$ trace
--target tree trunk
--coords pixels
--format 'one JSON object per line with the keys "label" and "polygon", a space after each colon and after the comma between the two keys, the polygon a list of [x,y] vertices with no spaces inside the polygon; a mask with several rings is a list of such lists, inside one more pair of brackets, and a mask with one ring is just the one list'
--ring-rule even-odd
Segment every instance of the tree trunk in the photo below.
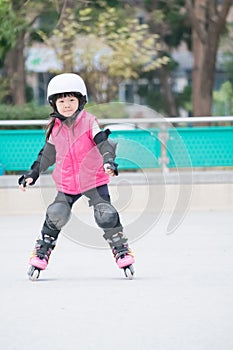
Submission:
{"label": "tree trunk", "polygon": [[186,6],[192,25],[192,47],[194,62],[192,76],[192,84],[193,92],[192,96],[193,110],[193,116],[208,116],[212,114],[212,95],[213,91],[215,74],[217,53],[221,32],[225,24],[226,18],[231,6],[231,0],[224,0],[221,6],[218,8],[216,0],[195,0],[193,5],[193,1],[189,0],[186,0]]}
{"label": "tree trunk", "polygon": [[6,74],[10,81],[10,94],[9,98],[10,102],[16,105],[21,105],[26,102],[25,89],[26,85],[25,80],[25,70],[24,47],[24,33],[21,33],[18,37],[17,41],[16,46],[9,51],[6,55],[5,62]]}
{"label": "tree trunk", "polygon": [[[219,37],[219,33],[216,32],[215,24],[211,23],[208,23],[208,38],[202,39],[194,26],[192,33],[193,51],[194,63],[192,75],[193,95],[192,94],[193,112],[193,116],[207,116],[211,115],[212,111],[212,93],[213,89],[215,72],[216,60]],[[195,12],[196,16],[200,24],[203,28],[206,24],[207,19],[205,17],[206,9],[205,0],[196,0]]]}
{"label": "tree trunk", "polygon": [[195,38],[193,42],[194,64],[192,75],[193,84],[192,82],[193,90],[192,100],[193,104],[193,116],[207,116],[211,115],[212,103],[212,94],[214,82],[217,49],[215,39],[214,37],[211,42],[212,46],[208,45],[204,46],[200,40],[196,39]]}

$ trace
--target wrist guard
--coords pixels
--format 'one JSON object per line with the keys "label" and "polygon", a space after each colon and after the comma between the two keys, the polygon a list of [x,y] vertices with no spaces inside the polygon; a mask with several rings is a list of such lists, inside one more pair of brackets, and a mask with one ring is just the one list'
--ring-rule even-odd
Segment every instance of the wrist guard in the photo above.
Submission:
{"label": "wrist guard", "polygon": [[36,173],[33,174],[33,171],[31,171],[29,172],[28,173],[23,175],[18,179],[18,183],[19,185],[23,185],[23,187],[26,187],[27,183],[26,184],[26,179],[31,178],[33,179],[33,181],[30,185],[36,184],[35,183],[39,176],[38,174],[38,177]]}

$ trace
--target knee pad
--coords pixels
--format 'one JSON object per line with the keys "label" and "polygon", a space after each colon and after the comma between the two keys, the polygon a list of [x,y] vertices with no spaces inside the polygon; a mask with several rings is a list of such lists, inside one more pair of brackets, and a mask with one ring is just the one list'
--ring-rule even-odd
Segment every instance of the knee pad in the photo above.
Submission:
{"label": "knee pad", "polygon": [[107,229],[112,228],[118,225],[119,221],[119,217],[118,213],[114,207],[109,203],[107,202],[102,202],[104,203],[99,203],[94,205],[94,217],[96,222],[98,226],[104,229]]}
{"label": "knee pad", "polygon": [[60,230],[68,221],[70,217],[71,211],[71,210],[68,204],[59,202],[54,202],[56,203],[53,203],[48,207],[46,215],[46,222],[49,227],[53,229]]}

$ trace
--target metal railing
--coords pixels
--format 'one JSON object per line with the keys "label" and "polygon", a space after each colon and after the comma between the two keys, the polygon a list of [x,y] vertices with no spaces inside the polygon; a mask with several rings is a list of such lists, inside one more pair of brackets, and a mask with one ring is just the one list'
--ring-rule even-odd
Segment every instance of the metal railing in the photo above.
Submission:
{"label": "metal railing", "polygon": [[[172,124],[177,123],[175,124],[190,123],[204,123],[208,122],[210,123],[233,122],[233,116],[214,116],[192,117],[166,117],[160,116],[162,117],[148,118],[121,118],[97,119],[101,125],[114,124],[133,124],[137,125],[144,124],[158,124],[163,123],[168,124],[168,123]],[[48,119],[44,120],[0,120],[0,126],[42,126],[48,124]]]}

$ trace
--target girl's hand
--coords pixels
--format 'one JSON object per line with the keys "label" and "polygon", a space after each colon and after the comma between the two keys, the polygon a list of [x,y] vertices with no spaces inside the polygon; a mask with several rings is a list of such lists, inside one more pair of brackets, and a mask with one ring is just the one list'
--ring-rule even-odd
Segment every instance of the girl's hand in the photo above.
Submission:
{"label": "girl's hand", "polygon": [[30,185],[33,181],[33,179],[29,177],[30,178],[25,179],[19,186],[19,188],[23,191],[27,190],[26,189],[26,186]]}
{"label": "girl's hand", "polygon": [[115,171],[111,169],[111,164],[109,163],[105,163],[104,165],[104,169],[105,173],[111,176],[116,176],[115,172],[113,172]]}

